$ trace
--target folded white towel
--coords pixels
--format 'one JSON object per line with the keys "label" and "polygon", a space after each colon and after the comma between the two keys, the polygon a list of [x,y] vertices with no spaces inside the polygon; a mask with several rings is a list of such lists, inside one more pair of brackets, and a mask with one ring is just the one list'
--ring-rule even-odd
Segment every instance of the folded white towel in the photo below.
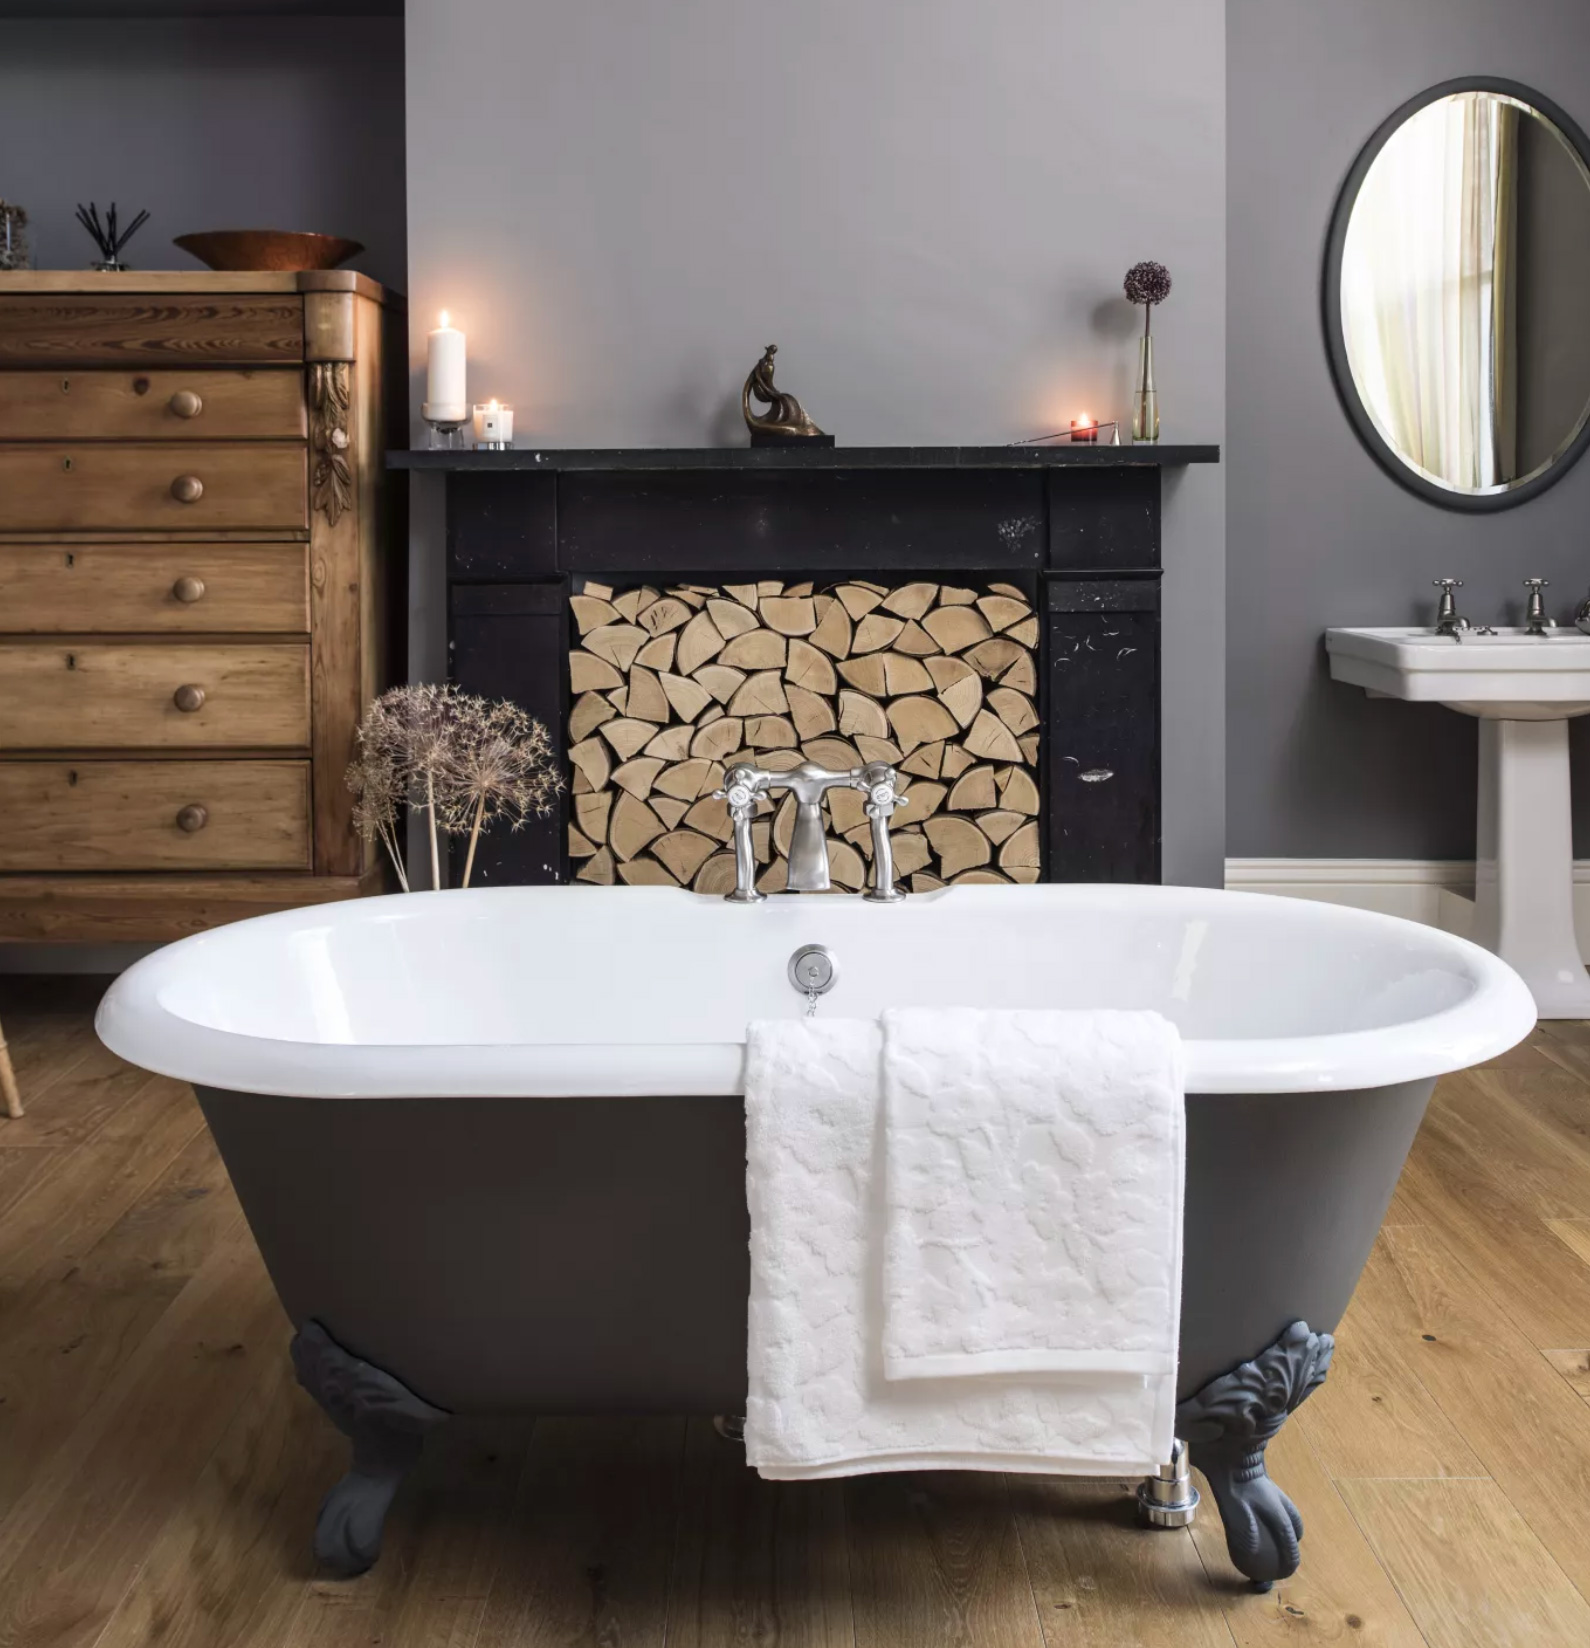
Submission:
{"label": "folded white towel", "polygon": [[1173,1374],[1176,1366],[1181,1261],[1184,1111],[1181,1043],[1176,1029],[1157,1013],[1120,1011],[1028,1012],[914,1009],[884,1014],[888,1231],[886,1240],[884,1362],[889,1379],[1047,1372]]}
{"label": "folded white towel", "polygon": [[1170,1458],[1175,1377],[1137,1373],[1056,1373],[887,1380],[883,1362],[883,1275],[885,1224],[881,1027],[870,1022],[792,1020],[753,1024],[748,1038],[746,1096],[752,1276],[749,1306],[747,1458],[767,1478],[805,1478],[897,1469],[956,1468],[1093,1475],[1147,1473]]}

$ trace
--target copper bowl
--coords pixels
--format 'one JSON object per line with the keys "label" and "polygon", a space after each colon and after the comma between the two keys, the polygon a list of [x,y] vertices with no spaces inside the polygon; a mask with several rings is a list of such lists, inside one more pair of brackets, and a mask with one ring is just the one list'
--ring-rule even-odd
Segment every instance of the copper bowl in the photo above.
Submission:
{"label": "copper bowl", "polygon": [[291,272],[331,270],[364,250],[362,243],[347,238],[316,233],[266,230],[236,230],[196,233],[176,237],[173,244],[192,254],[212,270],[228,272]]}

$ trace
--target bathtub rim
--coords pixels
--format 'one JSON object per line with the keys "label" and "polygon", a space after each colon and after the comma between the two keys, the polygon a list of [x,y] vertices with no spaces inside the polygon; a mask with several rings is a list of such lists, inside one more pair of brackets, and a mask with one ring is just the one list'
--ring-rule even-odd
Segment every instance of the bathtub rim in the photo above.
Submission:
{"label": "bathtub rim", "polygon": [[[215,930],[177,941],[136,963],[117,979],[100,1004],[94,1024],[102,1042],[120,1058],[157,1074],[224,1090],[329,1099],[489,1096],[525,1097],[736,1095],[743,1093],[744,1043],[606,1043],[410,1044],[298,1042],[215,1029],[183,1017],[164,1004],[162,991]],[[1351,1091],[1431,1078],[1482,1063],[1522,1041],[1537,1021],[1534,1002],[1520,977],[1497,957],[1464,939],[1399,918],[1335,905],[1308,902],[1308,920],[1405,939],[1407,929],[1475,979],[1468,998],[1433,1015],[1371,1030],[1273,1038],[1186,1039],[1186,1091],[1200,1095]],[[1271,904],[1276,895],[1210,889],[1066,884],[1022,891],[1145,899],[1188,908],[1226,902]],[[400,895],[278,912],[233,925],[231,930],[376,917],[395,898],[480,899],[508,889]],[[972,900],[1013,896],[1009,889],[966,887],[918,896]],[[621,889],[628,899],[697,898],[683,889]],[[598,889],[512,889],[600,897]]]}

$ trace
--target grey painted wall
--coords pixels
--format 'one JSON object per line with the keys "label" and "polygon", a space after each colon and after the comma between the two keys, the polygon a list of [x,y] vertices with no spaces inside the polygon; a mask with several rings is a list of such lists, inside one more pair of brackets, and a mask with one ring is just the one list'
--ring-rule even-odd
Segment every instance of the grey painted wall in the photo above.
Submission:
{"label": "grey painted wall", "polygon": [[[1224,0],[1149,0],[1130,8],[1077,0],[802,1],[684,0],[664,8],[637,0],[408,0],[410,268],[416,363],[436,310],[446,305],[470,335],[472,396],[511,399],[524,435],[551,444],[694,444],[741,440],[739,386],[765,342],[779,342],[779,378],[842,443],[1003,441],[1063,426],[1080,409],[1107,416],[1125,408],[1136,316],[1118,295],[1123,269],[1143,256],[1167,262],[1177,283],[1157,329],[1166,439],[1221,440],[1224,378]],[[1205,469],[1167,487],[1167,872],[1177,880],[1218,880],[1223,838],[1222,473]],[[435,542],[415,546],[421,669],[440,667],[438,564]]]}
{"label": "grey painted wall", "polygon": [[206,228],[282,227],[348,234],[368,248],[352,265],[401,290],[405,285],[404,171],[402,22],[395,18],[340,18],[133,21],[0,21],[0,195],[29,210],[37,265],[86,269],[94,249],[73,216],[77,201],[118,202],[124,215],[146,206],[152,216],[129,247],[128,258],[138,268],[197,268],[197,262],[170,244],[174,235]]}
{"label": "grey painted wall", "polygon": [[[1380,701],[1328,680],[1320,638],[1326,625],[1428,622],[1435,576],[1463,577],[1464,611],[1479,621],[1519,612],[1525,575],[1549,577],[1554,615],[1564,620],[1590,581],[1590,463],[1534,502],[1494,516],[1465,516],[1435,508],[1395,485],[1360,446],[1338,404],[1327,367],[1318,309],[1323,238],[1337,191],[1360,146],[1391,110],[1422,88],[1455,76],[1493,73],[1535,86],[1590,125],[1590,6],[1566,0],[1228,0],[1228,422],[1229,852],[1234,856],[1471,858],[1474,845],[1475,723],[1440,709]],[[1578,853],[1590,854],[1590,725],[1580,722],[1576,734]]]}

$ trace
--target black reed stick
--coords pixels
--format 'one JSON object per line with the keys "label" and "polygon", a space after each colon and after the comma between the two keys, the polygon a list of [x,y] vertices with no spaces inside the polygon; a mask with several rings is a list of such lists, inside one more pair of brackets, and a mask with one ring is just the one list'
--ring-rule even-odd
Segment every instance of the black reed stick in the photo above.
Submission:
{"label": "black reed stick", "polygon": [[141,210],[124,229],[119,227],[117,205],[113,202],[109,205],[105,220],[101,221],[96,202],[90,202],[87,208],[79,204],[76,211],[77,219],[94,242],[104,263],[120,263],[120,253],[149,218],[148,210]]}

